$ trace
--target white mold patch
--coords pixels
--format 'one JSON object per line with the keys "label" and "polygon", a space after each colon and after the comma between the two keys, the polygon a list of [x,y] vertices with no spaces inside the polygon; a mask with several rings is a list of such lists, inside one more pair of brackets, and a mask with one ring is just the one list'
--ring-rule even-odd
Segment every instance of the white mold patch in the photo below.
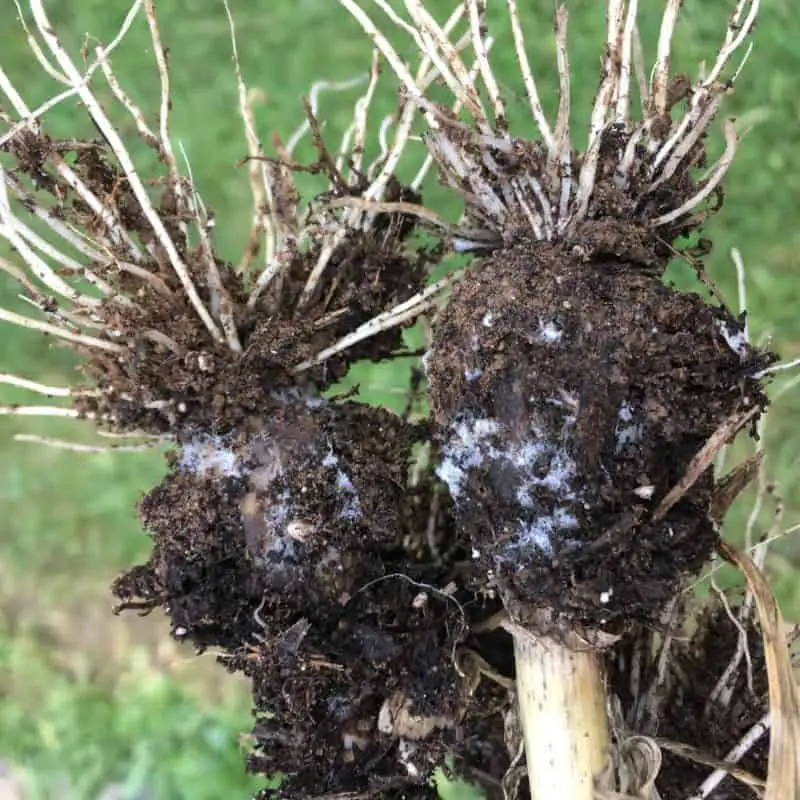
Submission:
{"label": "white mold patch", "polygon": [[443,459],[436,471],[437,476],[447,485],[453,500],[458,498],[466,480],[468,470],[482,465],[485,458],[490,457],[493,449],[489,440],[500,430],[500,424],[493,420],[469,417],[451,425],[451,437],[443,450]]}
{"label": "white mold patch", "polygon": [[469,383],[473,383],[477,381],[483,374],[483,370],[480,368],[469,370],[465,370],[464,375],[465,380]]}
{"label": "white mold patch", "polygon": [[738,329],[724,320],[717,320],[717,327],[730,349],[739,356],[740,359],[744,359],[747,355],[748,349],[748,344],[746,334],[744,329]]}
{"label": "white mold patch", "polygon": [[565,538],[563,532],[576,529],[579,524],[577,518],[567,509],[557,507],[551,515],[539,516],[530,521],[519,520],[511,546],[515,549],[537,550],[544,554],[549,556],[553,554],[553,539],[561,540]]}
{"label": "white mold patch", "polygon": [[493,327],[494,316],[492,311],[488,310],[484,315],[481,321],[481,323],[484,327],[489,328]]}
{"label": "white mold patch", "polygon": [[628,446],[636,443],[641,440],[643,433],[643,426],[635,421],[635,411],[629,402],[625,401],[621,404],[618,413],[618,423],[615,430],[615,453],[619,454]]}
{"label": "white mold patch", "polygon": [[502,427],[496,420],[467,417],[451,425],[451,435],[443,450],[443,459],[437,470],[438,477],[447,485],[454,500],[458,501],[471,470],[483,467],[488,471],[494,465],[512,476],[516,485],[515,494],[520,510],[535,508],[535,495],[545,492],[558,502],[573,501],[576,496],[572,486],[578,468],[566,447],[569,431],[574,424],[574,416],[567,415],[559,441],[554,443],[545,439],[527,439],[520,442],[498,442]]}
{"label": "white mold patch", "polygon": [[554,344],[560,341],[564,333],[557,327],[553,321],[544,321],[540,318],[539,323],[538,341],[547,344]]}
{"label": "white mold patch", "polygon": [[423,371],[427,376],[428,370],[428,365],[429,359],[433,351],[429,348],[422,356],[420,360],[421,366]]}
{"label": "white mold patch", "polygon": [[342,508],[339,514],[340,518],[346,520],[356,520],[360,518],[362,513],[356,489],[348,473],[339,467],[339,460],[331,448],[321,463],[323,467],[336,470],[335,483],[337,491],[344,500]]}
{"label": "white mold patch", "polygon": [[240,477],[241,471],[238,458],[230,446],[230,440],[224,437],[211,435],[202,435],[194,438],[181,448],[179,466],[180,470],[202,476],[215,475],[227,477]]}

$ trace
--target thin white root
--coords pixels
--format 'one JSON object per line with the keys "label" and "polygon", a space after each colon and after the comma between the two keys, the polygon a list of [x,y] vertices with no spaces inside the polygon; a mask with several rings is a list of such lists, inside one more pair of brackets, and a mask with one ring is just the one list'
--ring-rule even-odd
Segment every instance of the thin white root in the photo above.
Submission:
{"label": "thin white root", "polygon": [[405,302],[371,319],[330,347],[322,351],[314,358],[301,363],[294,369],[294,373],[301,373],[315,366],[361,342],[384,331],[389,330],[413,319],[420,315],[436,301],[438,295],[448,286],[460,278],[462,273],[458,272],[441,279]]}
{"label": "thin white root", "polygon": [[[66,407],[50,406],[21,406],[0,406],[0,415],[7,416],[23,416],[56,417],[74,419],[79,419],[82,415],[75,409]],[[92,415],[83,415],[83,418],[92,419]]]}
{"label": "thin white root", "polygon": [[125,346],[109,341],[73,332],[54,325],[29,318],[6,309],[0,308],[0,320],[37,331],[44,334],[49,335],[80,345],[119,354],[128,351]]}
{"label": "thin white root", "polygon": [[40,394],[49,397],[75,397],[98,396],[99,392],[95,390],[53,386],[47,385],[11,374],[5,373],[0,373],[0,384],[10,385],[22,389]]}
{"label": "thin white root", "polygon": [[[770,730],[771,724],[771,712],[766,712],[759,721],[754,724],[741,739],[725,756],[723,760],[731,764],[737,764],[758,741],[762,736]],[[688,800],[706,800],[723,780],[729,775],[725,769],[716,769],[701,785],[698,789]]]}
{"label": "thin white root", "polygon": [[732,163],[738,143],[738,137],[732,120],[725,120],[724,129],[726,141],[726,148],[724,153],[712,169],[710,176],[705,180],[701,189],[677,208],[670,212],[654,219],[651,224],[655,227],[660,227],[676,220],[687,214],[696,206],[707,198],[718,187]]}
{"label": "thin white root", "polygon": [[544,114],[536,85],[527,56],[523,30],[520,22],[517,4],[517,0],[507,0],[512,32],[517,59],[521,72],[533,119],[545,145],[550,160],[555,161],[558,157],[556,142],[549,124]]}
{"label": "thin white root", "polygon": [[753,377],[757,379],[760,379],[768,375],[789,370],[800,367],[800,358],[786,362],[778,363],[756,373]]}
{"label": "thin white root", "polygon": [[[352,79],[340,82],[320,81],[313,84],[309,93],[309,103],[312,113],[316,116],[318,112],[319,98],[322,92],[330,91],[339,92],[347,91],[361,85],[368,80],[368,75],[360,75]],[[290,137],[284,148],[286,155],[291,156],[299,143],[311,130],[311,122],[306,119]]]}
{"label": "thin white root", "polygon": [[434,212],[427,208],[410,202],[398,201],[390,202],[374,201],[352,196],[333,199],[326,204],[331,208],[354,208],[375,213],[384,213],[407,214],[418,218],[445,233],[453,232],[453,227]]}
{"label": "thin white root", "polygon": [[659,35],[656,61],[652,73],[650,88],[650,96],[652,100],[653,112],[658,115],[666,114],[670,65],[670,57],[672,41],[677,22],[682,0],[667,0]]}
{"label": "thin white root", "polygon": [[31,434],[16,434],[13,438],[16,442],[41,445],[55,449],[78,453],[93,454],[126,453],[142,452],[150,450],[158,444],[157,442],[142,443],[135,445],[116,445],[100,446],[68,441],[55,438]]}
{"label": "thin white root", "polygon": [[[134,194],[159,243],[163,248],[174,271],[182,284],[187,297],[214,340],[221,343],[225,339],[201,299],[184,263],[155,209],[139,176],[131,157],[114,125],[105,113],[92,92],[85,86],[81,75],[53,30],[43,6],[42,0],[30,0],[31,9],[39,31],[49,49],[67,77],[72,81],[82,102],[86,105],[88,112],[110,146],[126,176]],[[166,126],[166,119],[162,117],[162,126]]]}

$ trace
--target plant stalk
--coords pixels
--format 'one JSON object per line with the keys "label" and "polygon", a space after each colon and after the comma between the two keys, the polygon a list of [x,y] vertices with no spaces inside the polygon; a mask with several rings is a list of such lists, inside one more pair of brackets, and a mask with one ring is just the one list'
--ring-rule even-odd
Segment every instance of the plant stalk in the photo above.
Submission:
{"label": "plant stalk", "polygon": [[572,649],[548,637],[537,637],[520,630],[514,636],[518,700],[530,788],[531,800],[593,800],[596,782],[604,772],[608,760],[610,739],[606,707],[605,679],[599,654],[591,649]]}

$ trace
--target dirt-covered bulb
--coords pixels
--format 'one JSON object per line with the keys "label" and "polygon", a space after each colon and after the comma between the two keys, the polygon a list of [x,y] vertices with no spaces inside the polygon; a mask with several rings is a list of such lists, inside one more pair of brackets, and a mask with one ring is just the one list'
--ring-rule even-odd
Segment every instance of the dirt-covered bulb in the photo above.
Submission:
{"label": "dirt-covered bulb", "polygon": [[481,260],[454,289],[451,302],[438,321],[426,365],[436,434],[442,450],[437,474],[450,490],[458,522],[468,534],[488,581],[497,584],[510,602],[530,608],[546,608],[588,624],[655,618],[672,595],[682,573],[697,570],[712,552],[717,534],[708,513],[713,477],[707,471],[662,519],[653,513],[712,433],[732,414],[766,403],[756,375],[770,358],[746,344],[741,321],[695,294],[681,293],[665,285],[659,275],[666,263],[645,270],[623,259],[586,260],[574,246],[522,240]]}

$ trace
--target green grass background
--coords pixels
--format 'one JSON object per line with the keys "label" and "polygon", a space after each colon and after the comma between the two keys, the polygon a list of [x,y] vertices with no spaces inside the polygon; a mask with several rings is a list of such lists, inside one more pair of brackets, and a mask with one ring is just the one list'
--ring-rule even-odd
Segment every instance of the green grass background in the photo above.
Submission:
{"label": "green grass background", "polygon": [[[217,668],[211,657],[197,658],[168,642],[162,618],[112,617],[108,586],[115,573],[147,555],[148,543],[135,520],[135,502],[164,472],[158,455],[81,456],[12,442],[13,434],[22,430],[66,437],[89,435],[76,424],[0,418],[0,758],[28,780],[29,797],[95,799],[109,783],[118,783],[119,797],[193,798],[245,797],[259,783],[242,775],[240,733],[250,728],[246,685]],[[747,265],[751,324],[755,338],[769,336],[786,359],[800,357],[800,281],[798,275],[800,184],[797,150],[800,115],[798,23],[789,0],[764,4],[752,56],[726,109],[752,125],[729,176],[726,206],[705,232],[716,244],[707,269],[735,306],[736,290],[729,248],[740,247]],[[216,242],[225,255],[235,261],[250,226],[250,195],[245,173],[233,166],[245,150],[238,114],[226,18],[218,0],[160,0],[159,13],[163,37],[172,54],[173,139],[184,144],[205,202],[217,212]],[[315,79],[345,80],[365,70],[370,44],[335,0],[232,0],[243,72],[249,85],[263,90],[267,99],[257,109],[259,131],[266,141],[274,129],[287,136],[301,120],[300,98]],[[769,475],[780,482],[787,526],[800,518],[800,394],[787,391],[776,404],[766,433]],[[576,142],[580,143],[596,85],[604,25],[603,4],[595,0],[570,0]],[[0,329],[0,370],[62,384],[74,379],[75,359],[43,339],[4,325]],[[691,75],[715,53],[732,0],[688,0],[682,13],[674,64]],[[78,54],[87,32],[107,42],[127,9],[125,0],[64,0],[48,3],[53,23],[72,52]],[[0,61],[32,106],[57,90],[34,63],[9,0],[3,0],[0,21]],[[158,85],[145,24],[139,22],[112,61],[125,87],[150,113],[156,110]],[[552,3],[547,0],[522,0],[531,59],[547,109],[554,108],[554,47],[551,34]],[[769,567],[787,615],[800,618],[800,547],[790,538],[778,544]],[[505,27],[500,25],[493,58],[520,134],[529,131],[521,82]],[[405,383],[403,370],[366,368],[356,373],[368,401],[392,400]],[[323,115],[334,143],[349,120],[356,93],[323,97]],[[86,129],[79,108],[66,103],[46,118],[51,129],[67,136]],[[655,10],[646,12],[642,29],[647,56],[652,57],[658,21]],[[728,526],[731,536],[739,537],[749,506],[749,497],[735,508]],[[0,279],[0,303],[17,308],[16,286]],[[392,104],[389,78],[374,115],[377,120]],[[453,214],[441,190],[432,186],[428,200]],[[3,402],[31,400],[25,394],[1,386]],[[689,270],[676,264],[673,275],[683,285],[691,285]],[[442,16],[453,3],[437,0],[428,5]],[[504,2],[490,2],[492,18],[502,20]]]}

